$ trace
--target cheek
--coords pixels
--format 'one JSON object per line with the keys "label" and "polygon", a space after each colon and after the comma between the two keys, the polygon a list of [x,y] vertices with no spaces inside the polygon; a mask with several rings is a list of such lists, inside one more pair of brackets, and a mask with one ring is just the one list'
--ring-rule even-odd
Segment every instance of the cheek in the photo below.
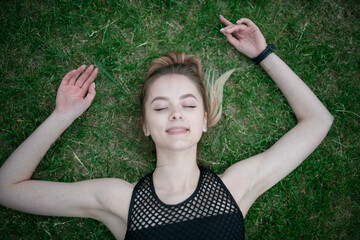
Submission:
{"label": "cheek", "polygon": [[148,114],[146,120],[146,126],[150,132],[151,135],[153,135],[157,133],[158,132],[162,131],[163,128],[165,124],[164,121],[165,121],[163,116],[162,118],[161,115],[157,114],[151,115],[152,114]]}
{"label": "cheek", "polygon": [[194,116],[193,120],[194,128],[195,126],[198,131],[202,131],[204,122],[204,113],[198,113],[197,115],[196,113],[196,116]]}

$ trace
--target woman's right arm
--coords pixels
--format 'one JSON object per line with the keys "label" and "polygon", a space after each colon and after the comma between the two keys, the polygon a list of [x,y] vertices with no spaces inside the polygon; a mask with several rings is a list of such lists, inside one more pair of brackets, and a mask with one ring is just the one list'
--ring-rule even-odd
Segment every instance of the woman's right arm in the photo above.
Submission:
{"label": "woman's right arm", "polygon": [[[84,112],[90,105],[95,96],[95,88],[93,82],[97,74],[98,70],[91,66],[84,72],[86,66],[81,67],[68,73],[62,81],[58,91],[55,110],[10,156],[0,169],[0,204],[17,210],[29,213],[42,215],[84,217],[99,218],[100,212],[106,209],[108,192],[113,185],[117,185],[119,190],[115,194],[120,201],[123,196],[127,200],[132,185],[119,179],[101,179],[72,183],[65,183],[31,180],[31,176],[39,163],[55,140],[70,126],[72,122]],[[119,214],[126,214],[127,209],[119,210],[125,212]]]}

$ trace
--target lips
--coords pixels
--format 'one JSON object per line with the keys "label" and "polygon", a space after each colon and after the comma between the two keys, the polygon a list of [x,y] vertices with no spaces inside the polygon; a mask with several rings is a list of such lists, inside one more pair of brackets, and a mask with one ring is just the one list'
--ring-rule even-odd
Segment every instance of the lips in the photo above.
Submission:
{"label": "lips", "polygon": [[169,128],[166,130],[167,133],[171,135],[175,135],[186,134],[189,130],[188,128],[180,126],[177,126]]}

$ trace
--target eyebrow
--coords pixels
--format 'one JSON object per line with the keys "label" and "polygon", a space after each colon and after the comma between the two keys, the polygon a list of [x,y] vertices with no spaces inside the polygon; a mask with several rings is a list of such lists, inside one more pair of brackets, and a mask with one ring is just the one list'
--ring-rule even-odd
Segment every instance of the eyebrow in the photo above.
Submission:
{"label": "eyebrow", "polygon": [[[154,101],[158,100],[169,101],[169,99],[170,98],[166,97],[158,96],[160,97],[156,97],[152,100],[151,105]],[[192,94],[185,94],[181,96],[180,99],[184,99],[190,97],[194,98],[196,100],[198,99]]]}

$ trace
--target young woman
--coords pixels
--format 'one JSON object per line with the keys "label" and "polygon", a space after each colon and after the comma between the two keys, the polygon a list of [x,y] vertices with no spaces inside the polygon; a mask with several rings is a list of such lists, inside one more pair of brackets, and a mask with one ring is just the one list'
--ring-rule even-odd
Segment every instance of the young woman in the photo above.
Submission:
{"label": "young woman", "polygon": [[243,219],[251,206],[259,196],[295,169],[321,142],[326,135],[334,119],[324,106],[298,76],[278,57],[273,53],[273,49],[268,45],[258,27],[248,19],[242,18],[235,25],[220,16],[225,26],[221,31],[232,45],[242,53],[258,62],[271,77],[286,97],[298,120],[297,125],[287,133],[265,152],[235,163],[219,176],[204,168],[199,168],[197,164],[197,144],[208,127],[216,124],[221,113],[221,84],[226,80],[227,76],[220,81],[220,86],[203,85],[201,64],[193,55],[169,53],[151,63],[141,94],[142,114],[142,127],[146,136],[151,136],[156,146],[157,162],[155,171],[147,175],[137,183],[132,184],[120,179],[100,179],[71,183],[40,181],[31,180],[32,174],[42,158],[50,147],[66,128],[89,107],[95,96],[95,86],[93,82],[98,72],[97,68],[83,66],[68,73],[62,81],[57,94],[55,111],[14,152],[3,165],[0,170],[0,203],[5,206],[32,214],[59,216],[94,218],[104,223],[118,239],[244,239],[244,230]]}

